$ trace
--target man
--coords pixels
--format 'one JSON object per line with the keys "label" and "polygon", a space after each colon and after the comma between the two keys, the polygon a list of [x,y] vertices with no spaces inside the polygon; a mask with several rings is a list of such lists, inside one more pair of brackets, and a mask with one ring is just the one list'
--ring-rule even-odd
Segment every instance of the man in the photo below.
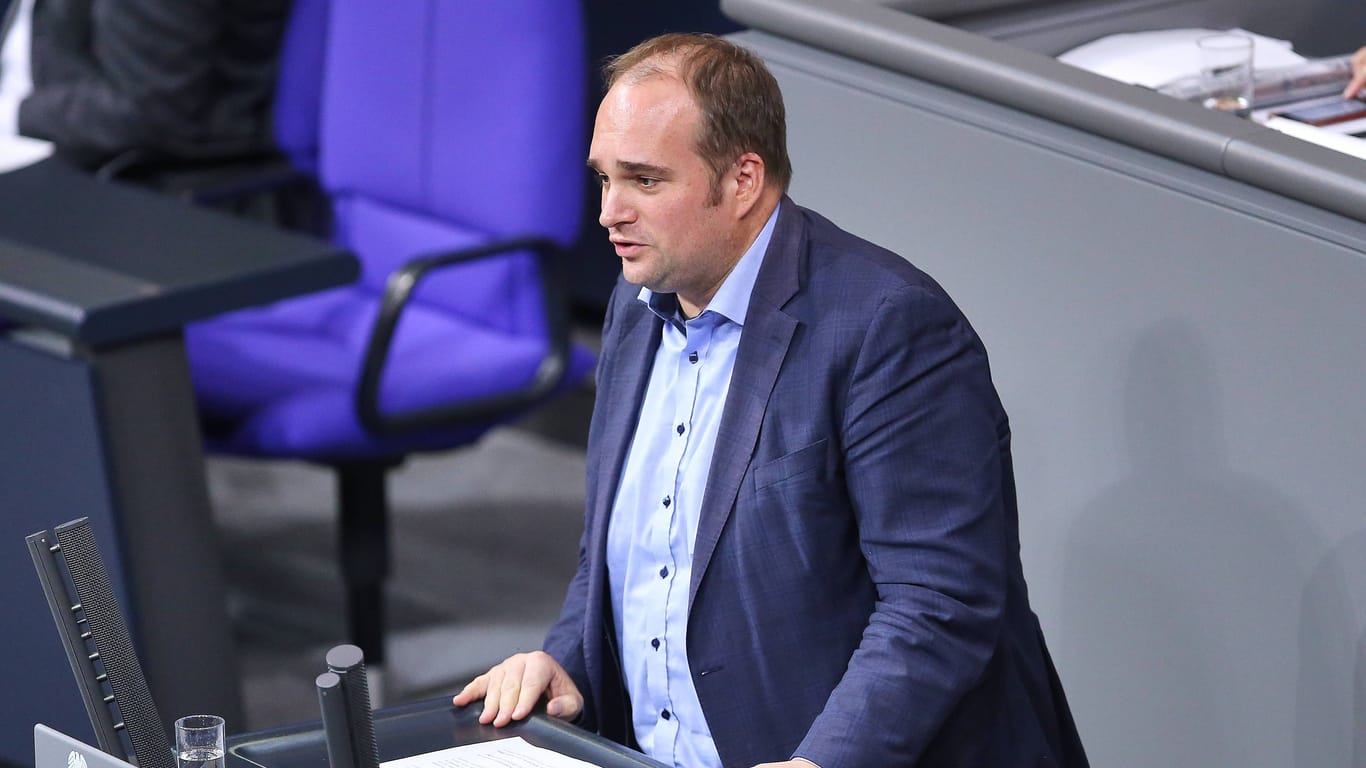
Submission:
{"label": "man", "polygon": [[3,51],[3,70],[0,74],[0,133],[50,140],[61,154],[81,165],[96,166],[126,152],[137,152],[150,159],[200,159],[240,155],[271,148],[270,113],[280,41],[290,6],[287,0],[13,0]]}
{"label": "man", "polygon": [[1083,765],[1087,764],[1028,600],[1020,565],[1007,421],[990,380],[985,351],[967,322],[937,284],[899,257],[848,234],[784,196],[790,174],[781,93],[764,65],[745,50],[710,36],[671,35],[645,42],[608,66],[608,90],[596,120],[588,164],[602,181],[602,221],[622,261],[623,275],[608,311],[589,448],[588,507],[579,567],[543,652],[515,655],[469,684],[453,701],[462,706],[483,698],[481,721],[501,725],[525,717],[538,705],[678,767],[775,765],[845,767]]}

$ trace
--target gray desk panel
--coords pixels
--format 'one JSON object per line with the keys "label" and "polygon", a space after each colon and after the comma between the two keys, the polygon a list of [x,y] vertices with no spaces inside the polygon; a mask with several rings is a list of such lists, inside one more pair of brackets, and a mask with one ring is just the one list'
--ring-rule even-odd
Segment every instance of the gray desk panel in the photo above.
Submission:
{"label": "gray desk panel", "polygon": [[82,324],[89,314],[136,296],[154,297],[159,289],[155,283],[129,276],[124,273],[41,249],[0,238],[0,274],[5,278],[0,284],[0,305],[9,319],[46,328],[69,338],[80,338]]}
{"label": "gray desk panel", "polygon": [[185,324],[220,313],[350,282],[360,273],[354,256],[329,244],[205,210],[143,190],[95,181],[55,161],[47,161],[0,176],[0,286],[0,316],[19,320],[98,346],[127,342],[146,336],[175,331]]}

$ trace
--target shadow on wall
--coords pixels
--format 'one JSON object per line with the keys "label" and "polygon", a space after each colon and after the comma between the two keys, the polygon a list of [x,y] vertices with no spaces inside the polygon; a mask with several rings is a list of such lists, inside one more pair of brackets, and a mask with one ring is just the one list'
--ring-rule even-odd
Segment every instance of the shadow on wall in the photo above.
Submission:
{"label": "shadow on wall", "polygon": [[1167,319],[1148,328],[1133,344],[1124,381],[1123,427],[1130,471],[1077,512],[1065,549],[1063,619],[1057,645],[1072,672],[1071,699],[1093,762],[1114,768],[1162,766],[1341,766],[1362,750],[1363,680],[1362,662],[1365,653],[1345,592],[1344,572],[1366,573],[1366,546],[1319,555],[1328,545],[1312,518],[1264,479],[1237,473],[1229,464],[1221,413],[1223,396],[1209,349],[1193,323]]}
{"label": "shadow on wall", "polygon": [[[1296,767],[1339,765],[1366,768],[1366,628],[1363,624],[1360,589],[1366,585],[1366,532],[1360,532],[1337,543],[1320,558],[1304,587],[1300,616],[1299,682],[1297,692]],[[1363,503],[1358,499],[1351,502],[1360,507]]]}

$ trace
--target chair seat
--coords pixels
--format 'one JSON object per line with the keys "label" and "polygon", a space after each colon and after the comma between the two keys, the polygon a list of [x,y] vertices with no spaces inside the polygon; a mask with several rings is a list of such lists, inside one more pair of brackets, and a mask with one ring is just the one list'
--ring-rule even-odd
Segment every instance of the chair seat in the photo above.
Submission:
{"label": "chair seat", "polygon": [[[379,296],[363,286],[349,286],[269,306],[243,311],[189,327],[186,332],[187,356],[213,450],[243,455],[303,458],[324,461],[398,458],[414,450],[437,450],[472,442],[496,421],[381,438],[366,431],[356,415],[355,396],[370,329],[379,308]],[[416,410],[487,395],[530,381],[545,350],[544,339],[487,327],[432,305],[410,305],[396,335],[380,391],[380,403],[386,412]],[[588,351],[575,347],[563,388],[578,384],[593,363]]]}

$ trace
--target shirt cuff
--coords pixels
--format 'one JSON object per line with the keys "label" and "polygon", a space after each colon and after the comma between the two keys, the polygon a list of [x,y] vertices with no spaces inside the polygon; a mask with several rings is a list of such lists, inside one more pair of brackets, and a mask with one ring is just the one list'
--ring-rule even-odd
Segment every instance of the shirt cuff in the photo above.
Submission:
{"label": "shirt cuff", "polygon": [[18,123],[21,100],[7,97],[0,97],[0,136],[12,136],[19,135]]}

